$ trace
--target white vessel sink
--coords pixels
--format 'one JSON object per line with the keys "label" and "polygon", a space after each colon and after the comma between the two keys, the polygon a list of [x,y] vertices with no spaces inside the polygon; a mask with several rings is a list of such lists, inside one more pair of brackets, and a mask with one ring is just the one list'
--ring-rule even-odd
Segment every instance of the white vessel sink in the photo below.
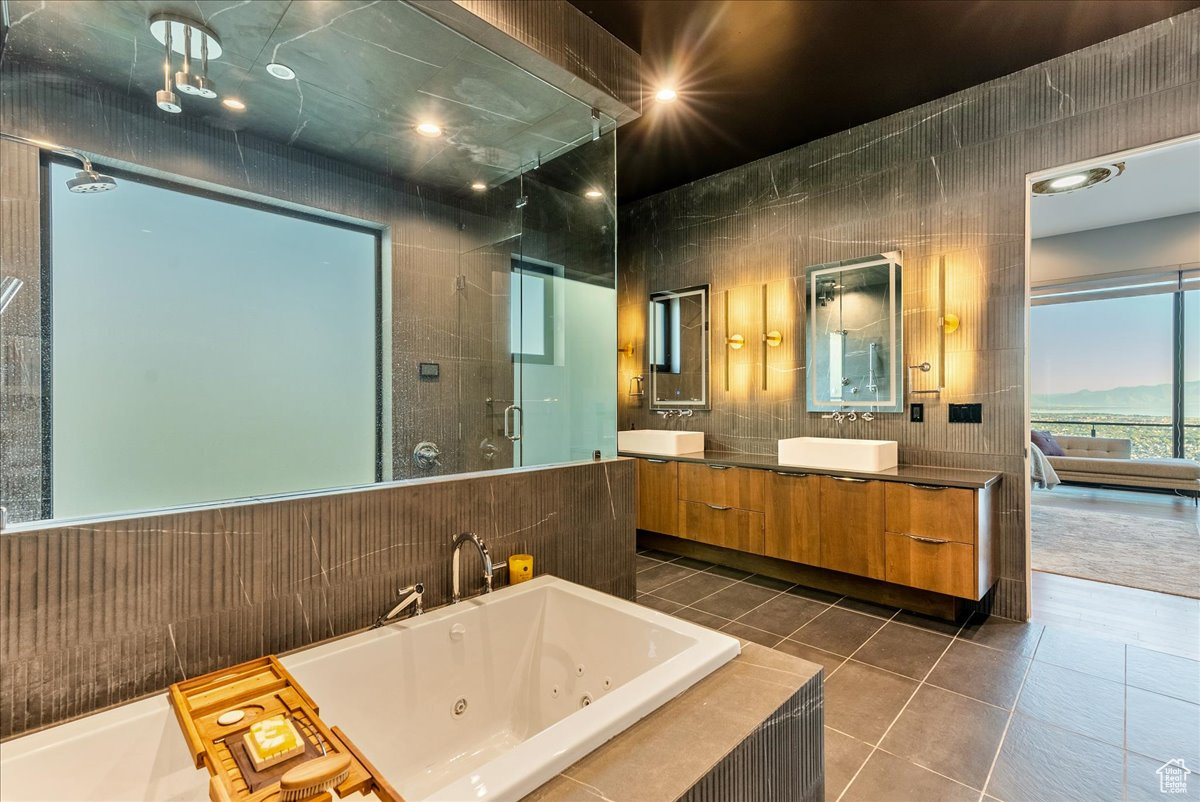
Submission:
{"label": "white vessel sink", "polygon": [[778,460],[781,465],[838,470],[871,472],[887,470],[898,465],[897,441],[810,437],[797,437],[778,440]]}
{"label": "white vessel sink", "polygon": [[704,432],[642,429],[618,431],[618,451],[666,455],[680,455],[704,450]]}

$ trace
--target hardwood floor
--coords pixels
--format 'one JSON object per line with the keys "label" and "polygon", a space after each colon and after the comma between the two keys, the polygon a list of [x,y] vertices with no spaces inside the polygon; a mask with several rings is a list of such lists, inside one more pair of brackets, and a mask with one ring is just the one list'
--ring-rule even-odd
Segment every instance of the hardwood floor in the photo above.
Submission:
{"label": "hardwood floor", "polygon": [[1032,622],[1082,630],[1101,637],[1144,646],[1148,648],[1194,659],[1200,658],[1200,600],[1034,571],[1032,590]]}
{"label": "hardwood floor", "polygon": [[[1044,572],[1034,570],[1032,587],[1032,621],[1086,631],[1097,636],[1143,645],[1156,650],[1193,658],[1200,658],[1200,600]],[[1061,486],[1052,491],[1033,491],[1033,505],[1064,509],[1138,516],[1161,520],[1196,521],[1198,513],[1192,500],[1170,495],[1068,486]]]}

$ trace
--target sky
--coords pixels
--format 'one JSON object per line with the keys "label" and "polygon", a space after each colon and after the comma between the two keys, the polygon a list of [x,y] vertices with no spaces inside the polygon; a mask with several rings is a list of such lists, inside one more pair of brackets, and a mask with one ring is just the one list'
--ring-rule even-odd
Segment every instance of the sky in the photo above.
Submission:
{"label": "sky", "polygon": [[[1172,294],[1161,294],[1035,307],[1031,310],[1031,349],[1032,393],[1053,394],[1170,383],[1172,370],[1171,338],[1173,321]],[[1200,293],[1189,292],[1185,309],[1187,356],[1185,360],[1185,380],[1200,379]]]}

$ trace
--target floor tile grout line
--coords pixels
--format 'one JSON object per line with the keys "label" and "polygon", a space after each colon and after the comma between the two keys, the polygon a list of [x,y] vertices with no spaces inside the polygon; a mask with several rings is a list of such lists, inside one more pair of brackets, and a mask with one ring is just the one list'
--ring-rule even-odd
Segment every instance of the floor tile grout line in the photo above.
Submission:
{"label": "floor tile grout line", "polygon": [[[834,672],[831,672],[831,676],[839,670],[844,667],[846,663],[850,661],[853,657],[857,653],[880,632],[881,632],[886,625],[891,622],[892,618],[899,614],[899,609],[891,616],[893,617],[886,620],[869,636],[848,656],[845,659]],[[838,608],[842,610],[846,608]]]}
{"label": "floor tile grout line", "polygon": [[[711,615],[716,615],[694,607],[695,604],[725,590],[727,590],[735,585],[746,583],[748,579],[752,578],[756,574],[752,574],[740,580],[730,580],[730,584],[697,599],[690,603],[682,604],[683,607],[687,607]],[[660,590],[691,578],[691,576],[687,576],[655,590]],[[698,571],[694,570],[692,576],[701,573],[707,573],[707,571]],[[672,600],[661,597],[665,601],[672,601]],[[723,579],[728,579],[725,577],[717,577]],[[762,587],[757,585],[751,585],[755,587]],[[727,619],[726,620],[731,621],[734,619]],[[716,616],[723,618],[725,616]],[[713,576],[718,576],[714,574]],[[786,591],[781,591],[781,593]]]}
{"label": "floor tile grout line", "polygon": [[1122,722],[1122,801],[1128,800],[1129,760],[1130,752],[1128,742],[1129,727],[1128,723],[1129,697],[1129,687],[1128,683],[1129,671],[1129,647],[1126,643],[1123,654]]}
{"label": "floor tile grout line", "polygon": [[980,791],[979,802],[983,802],[994,773],[1000,755],[1003,749],[1029,675],[1034,665],[1034,657],[1044,635],[1045,631],[1044,626],[1042,631],[1038,634],[1036,643],[1030,656],[1007,718],[982,787]]}
{"label": "floor tile grout line", "polygon": [[[788,591],[784,590],[778,592],[773,596],[747,611],[743,613],[737,618],[729,620],[732,623],[741,623],[740,619],[783,595]],[[776,635],[776,633],[766,631],[748,624],[742,623],[742,626],[762,632],[769,635]],[[780,640],[776,642],[774,646],[768,647],[772,649],[780,643],[784,638],[780,636]],[[790,586],[795,588],[795,585]]]}
{"label": "floor tile grout line", "polygon": [[[868,754],[866,759],[853,776],[850,781],[842,791],[837,798],[837,802],[841,802],[842,799],[861,773],[863,769],[877,751],[879,751],[881,745],[891,730],[899,720],[922,687],[926,684],[924,679],[931,675],[953,643],[954,638],[951,638],[942,651],[938,658],[927,671],[922,679],[917,681],[917,684],[904,704],[873,746],[871,752]],[[905,758],[909,762],[923,769],[929,770],[926,767]],[[955,637],[966,626],[966,622],[958,628]],[[869,638],[859,648],[859,649],[872,639]],[[898,615],[900,611],[898,609],[893,616]],[[873,638],[883,627],[871,636]],[[850,658],[846,658],[848,663]],[[981,797],[983,792],[981,791]],[[971,790],[976,790],[972,788]],[[986,780],[985,785],[986,788]]]}

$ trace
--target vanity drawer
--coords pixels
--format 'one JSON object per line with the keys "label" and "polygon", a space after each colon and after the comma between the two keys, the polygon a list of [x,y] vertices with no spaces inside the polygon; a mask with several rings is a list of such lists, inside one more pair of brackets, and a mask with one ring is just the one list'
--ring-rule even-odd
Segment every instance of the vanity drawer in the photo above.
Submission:
{"label": "vanity drawer", "polygon": [[896,482],[886,485],[886,529],[890,532],[923,536],[969,544],[975,544],[978,512],[975,491],[970,489],[917,485]]}
{"label": "vanity drawer", "polygon": [[646,458],[637,460],[637,528],[672,535],[677,534],[678,496],[678,463],[659,459]]}
{"label": "vanity drawer", "polygon": [[797,473],[772,471],[766,474],[765,513],[765,555],[811,565],[819,565],[821,557],[820,526],[820,476]]}
{"label": "vanity drawer", "polygon": [[821,476],[819,485],[820,567],[875,579],[883,579],[885,574],[885,543],[884,482],[842,477]]}
{"label": "vanity drawer", "polygon": [[695,541],[758,554],[764,553],[765,514],[729,506],[687,501],[679,501],[680,536]]}
{"label": "vanity drawer", "polygon": [[679,500],[731,507],[758,512],[764,512],[764,471],[711,464],[679,463]]}
{"label": "vanity drawer", "polygon": [[886,532],[886,581],[963,598],[976,599],[976,568],[974,548],[970,545],[953,541]]}

